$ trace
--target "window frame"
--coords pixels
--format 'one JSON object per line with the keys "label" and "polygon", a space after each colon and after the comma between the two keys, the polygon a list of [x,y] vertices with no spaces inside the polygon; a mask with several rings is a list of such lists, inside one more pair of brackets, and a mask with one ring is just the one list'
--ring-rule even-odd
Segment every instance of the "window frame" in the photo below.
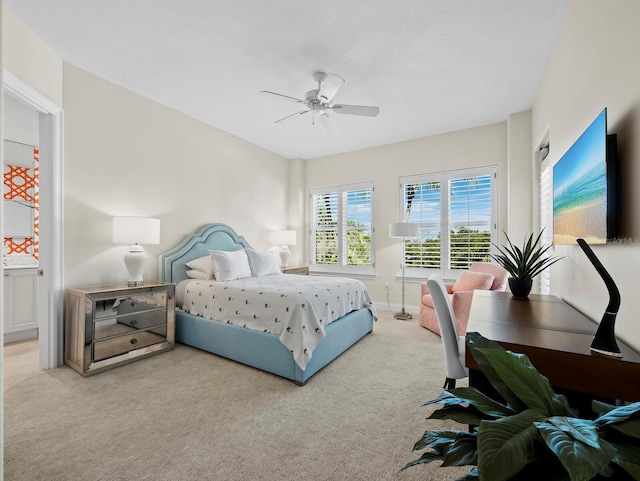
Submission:
{"label": "window frame", "polygon": [[[539,220],[541,236],[540,243],[544,246],[553,244],[553,167],[548,160],[546,162],[542,160],[539,178]],[[539,276],[539,294],[550,294],[551,288],[551,282],[550,269],[544,269]],[[547,142],[547,149],[549,148]]]}
{"label": "window frame", "polygon": [[[491,213],[490,225],[491,243],[490,251],[492,255],[496,253],[495,245],[498,241],[498,226],[499,222],[498,211],[498,169],[496,165],[488,166],[399,177],[399,219],[404,221],[406,210],[404,191],[406,184],[440,182],[440,234],[441,238],[440,247],[440,268],[418,268],[405,266],[405,274],[406,278],[422,281],[433,274],[439,275],[444,279],[451,280],[456,279],[461,269],[450,269],[449,226],[449,180],[490,175]],[[406,262],[406,254],[400,265]]]}
{"label": "window frame", "polygon": [[[375,190],[374,181],[348,184],[343,184],[334,186],[313,188],[309,189],[309,262],[310,272],[339,275],[348,274],[361,277],[375,277]],[[347,220],[344,197],[347,193],[362,190],[370,190],[370,216],[371,222],[370,226],[371,236],[370,253],[371,265],[364,266],[352,265],[347,265],[347,249],[346,242],[349,229],[347,227]],[[338,229],[338,243],[337,247],[339,260],[337,264],[315,264],[315,216],[313,195],[337,193],[338,201],[338,213],[337,217]]]}

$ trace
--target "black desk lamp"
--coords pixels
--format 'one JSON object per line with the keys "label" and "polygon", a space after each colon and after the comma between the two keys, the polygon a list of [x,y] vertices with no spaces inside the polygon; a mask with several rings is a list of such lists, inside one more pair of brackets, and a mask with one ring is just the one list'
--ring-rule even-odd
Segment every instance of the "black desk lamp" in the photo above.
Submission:
{"label": "black desk lamp", "polygon": [[598,353],[615,357],[623,357],[617,344],[615,334],[615,322],[621,300],[619,290],[611,277],[584,239],[578,238],[577,242],[602,278],[608,290],[610,298],[609,302],[595,335],[591,345],[591,350]]}

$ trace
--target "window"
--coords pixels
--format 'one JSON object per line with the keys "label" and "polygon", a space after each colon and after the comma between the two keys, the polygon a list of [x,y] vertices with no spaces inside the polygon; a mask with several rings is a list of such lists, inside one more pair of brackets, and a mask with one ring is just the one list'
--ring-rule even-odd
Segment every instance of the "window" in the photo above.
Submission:
{"label": "window", "polygon": [[[552,244],[553,240],[553,231],[552,227],[553,217],[551,168],[548,164],[543,169],[540,175],[540,228],[542,233],[541,238],[541,245],[546,246]],[[540,281],[539,292],[542,294],[550,294],[550,269],[545,269],[539,276]]]}
{"label": "window", "polygon": [[419,224],[419,238],[406,240],[404,261],[408,276],[424,277],[434,273],[450,278],[457,276],[457,271],[468,268],[472,262],[489,262],[492,244],[496,242],[497,222],[497,168],[487,167],[417,176],[400,178],[402,216],[405,221]]}
{"label": "window", "polygon": [[363,183],[316,189],[310,191],[311,220],[310,247],[311,266],[312,270],[374,274],[373,217],[373,183]]}

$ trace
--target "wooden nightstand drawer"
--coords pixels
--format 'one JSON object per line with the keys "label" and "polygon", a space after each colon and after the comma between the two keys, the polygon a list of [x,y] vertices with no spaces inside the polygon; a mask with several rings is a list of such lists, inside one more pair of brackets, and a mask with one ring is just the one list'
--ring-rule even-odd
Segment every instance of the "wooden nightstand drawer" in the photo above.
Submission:
{"label": "wooden nightstand drawer", "polygon": [[156,309],[156,310],[147,311],[123,315],[117,317],[117,322],[131,327],[137,329],[146,329],[159,326],[166,325],[166,312],[164,309],[160,310]]}
{"label": "wooden nightstand drawer", "polygon": [[149,331],[137,331],[130,334],[120,336],[105,340],[99,341],[94,344],[94,349],[93,360],[96,362],[109,358],[122,355],[132,351],[163,342],[166,338],[163,335]]}

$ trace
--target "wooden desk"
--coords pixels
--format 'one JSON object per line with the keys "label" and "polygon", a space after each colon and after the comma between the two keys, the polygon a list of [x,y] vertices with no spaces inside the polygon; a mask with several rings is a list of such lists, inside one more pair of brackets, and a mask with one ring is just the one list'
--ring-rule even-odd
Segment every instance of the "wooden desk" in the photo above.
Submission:
{"label": "wooden desk", "polygon": [[[478,332],[486,338],[496,341],[508,350],[527,355],[538,371],[549,379],[553,387],[562,391],[566,390],[599,398],[616,399],[633,402],[640,401],[640,354],[618,341],[623,358],[614,358],[591,352],[590,346],[598,325],[557,297],[531,294],[528,300],[516,300],[507,292],[485,291],[475,290],[473,296],[467,332]],[[468,349],[465,361],[470,370],[470,385],[481,385],[483,376]]]}

